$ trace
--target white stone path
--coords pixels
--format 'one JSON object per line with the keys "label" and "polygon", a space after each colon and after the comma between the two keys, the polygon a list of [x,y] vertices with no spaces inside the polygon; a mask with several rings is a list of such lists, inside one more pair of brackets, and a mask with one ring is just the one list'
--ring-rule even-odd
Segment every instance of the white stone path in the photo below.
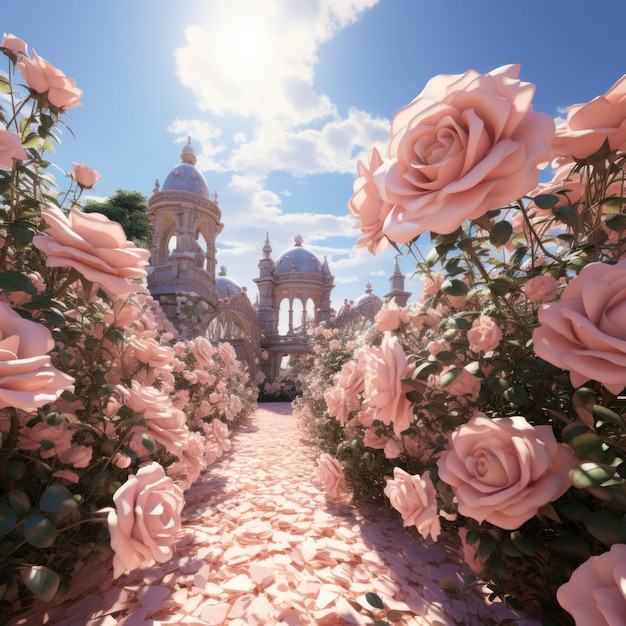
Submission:
{"label": "white stone path", "polygon": [[[306,442],[306,435],[291,414],[291,405],[284,403],[264,403],[235,433],[231,451],[209,469],[189,491],[175,557],[169,563],[140,569],[113,582],[109,561],[88,563],[70,600],[55,608],[38,606],[12,623],[27,625],[44,624],[68,626],[158,626],[165,625],[218,626],[373,625],[373,614],[355,609],[364,602],[364,593],[376,592],[393,612],[394,624],[441,626],[510,623],[533,626],[539,622],[519,617],[501,604],[486,605],[480,590],[474,587],[463,591],[463,576],[470,573],[458,557],[458,548],[452,540],[424,541],[404,530],[400,519],[375,506],[355,507],[347,501],[327,501],[314,473],[318,451]],[[386,611],[377,611],[374,617],[384,619]]]}

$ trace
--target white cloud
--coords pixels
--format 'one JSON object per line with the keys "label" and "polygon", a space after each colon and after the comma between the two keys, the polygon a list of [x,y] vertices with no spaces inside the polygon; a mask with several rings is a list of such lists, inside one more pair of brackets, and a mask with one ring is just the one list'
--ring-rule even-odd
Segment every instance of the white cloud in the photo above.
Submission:
{"label": "white cloud", "polygon": [[[281,202],[292,194],[282,181],[276,190],[270,188],[271,173],[286,171],[313,190],[325,174],[356,175],[356,158],[365,158],[372,144],[387,142],[390,122],[353,107],[342,117],[331,97],[315,88],[315,71],[319,46],[359,19],[377,0],[231,0],[224,2],[207,1],[205,20],[186,29],[186,45],[176,51],[177,72],[181,83],[192,91],[205,120],[176,120],[169,129],[183,141],[190,134],[199,158],[198,166],[201,170],[228,174],[228,183],[218,194],[224,228],[218,239],[218,266],[227,265],[228,275],[247,287],[252,300],[256,299],[255,279],[267,231],[270,235],[273,259],[293,243],[294,235],[303,235],[305,243],[320,259],[327,257],[337,284],[343,286],[332,294],[335,305],[363,293],[369,277],[380,296],[388,290],[386,277],[393,271],[393,254],[375,256],[352,247],[358,237],[349,214],[334,215],[328,209],[308,207],[298,211],[287,210]],[[345,207],[346,197],[333,204]],[[316,175],[314,182],[305,177]]]}

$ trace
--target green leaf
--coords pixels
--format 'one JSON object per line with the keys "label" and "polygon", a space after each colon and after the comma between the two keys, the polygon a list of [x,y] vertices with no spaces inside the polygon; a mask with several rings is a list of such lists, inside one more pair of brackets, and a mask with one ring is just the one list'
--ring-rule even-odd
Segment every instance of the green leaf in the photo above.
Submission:
{"label": "green leaf", "polygon": [[439,385],[442,389],[448,386],[463,372],[462,368],[453,367],[439,377]]}
{"label": "green leaf", "polygon": [[13,489],[8,493],[10,505],[16,513],[19,519],[23,518],[27,515],[31,508],[31,503],[27,494],[20,490]]}
{"label": "green leaf", "polygon": [[615,470],[610,471],[605,467],[599,465],[593,462],[585,462],[576,467],[569,472],[570,478],[574,487],[581,489],[585,489],[594,486],[598,486],[615,477]]}
{"label": "green leaf", "polygon": [[439,351],[435,356],[435,357],[438,361],[442,361],[446,362],[453,361],[457,358],[455,353],[451,351]]}
{"label": "green leaf", "polygon": [[620,232],[626,230],[626,214],[620,213],[615,213],[605,220],[605,224],[609,229],[613,231]]}
{"label": "green leaf", "polygon": [[77,507],[77,503],[73,495],[65,486],[58,484],[53,484],[48,486],[42,495],[39,503],[42,511],[50,513],[68,513],[72,511]]}
{"label": "green leaf", "polygon": [[151,453],[156,450],[156,443],[154,439],[150,434],[144,433],[142,436],[142,444],[147,451]]}
{"label": "green leaf", "polygon": [[441,291],[445,294],[451,296],[464,296],[469,292],[469,288],[467,284],[461,280],[457,279],[447,279],[442,283],[441,287]]}
{"label": "green leaf", "polygon": [[539,194],[532,199],[533,202],[538,208],[546,210],[555,207],[559,203],[561,199],[557,195],[551,194]]}
{"label": "green leaf", "polygon": [[476,552],[476,558],[484,562],[492,555],[495,550],[497,546],[497,542],[493,538],[488,538],[481,541]]}
{"label": "green leaf", "polygon": [[30,244],[32,240],[35,233],[30,229],[20,224],[14,223],[10,223],[8,227],[9,232],[18,245],[22,246],[26,246]]}
{"label": "green leaf", "polygon": [[480,531],[475,529],[470,529],[472,530],[469,530],[466,536],[466,542],[468,545],[472,545],[479,541],[481,537],[481,535]]}
{"label": "green leaf", "polygon": [[491,228],[489,235],[489,239],[492,245],[499,247],[508,242],[513,232],[513,227],[511,223],[505,220],[495,223]]}
{"label": "green leaf", "polygon": [[365,594],[365,598],[369,605],[375,608],[380,609],[384,609],[384,604],[381,598],[376,593],[372,592],[368,592]]}
{"label": "green leaf", "polygon": [[530,399],[528,394],[524,388],[516,386],[512,386],[507,389],[503,394],[506,400],[512,403],[513,405],[521,407],[526,406],[530,403]]}
{"label": "green leaf", "polygon": [[7,501],[0,501],[0,537],[10,532],[16,525],[18,520],[15,510],[11,507]]}
{"label": "green leaf", "polygon": [[0,273],[0,290],[7,292],[23,291],[31,295],[36,294],[36,290],[30,279],[25,275],[15,271],[9,270]]}
{"label": "green leaf", "polygon": [[539,551],[541,547],[539,543],[534,538],[529,535],[522,534],[520,531],[514,531],[510,533],[510,538],[512,543],[519,551],[528,556],[535,556]]}
{"label": "green leaf", "polygon": [[433,375],[439,372],[439,366],[437,363],[430,361],[426,361],[417,366],[413,373],[413,378],[416,378],[420,380],[425,380],[431,375]]}
{"label": "green leaf", "polygon": [[608,511],[601,510],[593,512],[585,519],[585,525],[587,529],[595,538],[606,546],[610,546],[616,543],[626,543],[626,522]]}
{"label": "green leaf", "polygon": [[557,537],[549,543],[549,551],[571,562],[578,563],[585,561],[591,556],[591,549],[588,543],[580,537],[573,535],[566,535]]}
{"label": "green leaf", "polygon": [[27,472],[27,468],[25,463],[17,459],[9,459],[6,464],[5,472],[7,477],[11,480],[21,480],[25,476]]}
{"label": "green leaf", "polygon": [[11,92],[11,87],[9,82],[7,78],[2,76],[0,76],[0,93],[5,94],[7,94]]}
{"label": "green leaf", "polygon": [[52,601],[58,589],[60,582],[60,578],[57,573],[45,566],[32,566],[29,568],[21,571],[21,576],[22,580],[27,588],[40,600],[44,602],[48,602]]}
{"label": "green leaf", "polygon": [[602,440],[595,433],[589,432],[584,433],[574,437],[568,442],[579,458],[591,461],[597,461],[601,462],[604,456],[604,450],[602,444]]}
{"label": "green leaf", "polygon": [[611,423],[622,427],[625,425],[624,421],[621,416],[616,413],[610,409],[601,405],[593,404],[593,412],[596,417],[603,421]]}
{"label": "green leaf", "polygon": [[24,537],[28,543],[37,548],[47,548],[53,544],[58,534],[56,527],[49,519],[43,516],[38,515],[27,518],[24,522]]}

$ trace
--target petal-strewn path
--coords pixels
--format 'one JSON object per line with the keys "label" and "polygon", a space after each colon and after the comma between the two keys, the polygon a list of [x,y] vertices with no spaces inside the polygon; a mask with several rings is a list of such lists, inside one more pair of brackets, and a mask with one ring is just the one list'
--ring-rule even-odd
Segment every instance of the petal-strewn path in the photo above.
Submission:
{"label": "petal-strewn path", "polygon": [[494,624],[508,618],[526,626],[537,622],[517,617],[501,604],[487,606],[476,587],[463,591],[463,576],[469,572],[460,563],[456,546],[440,539],[439,543],[424,542],[404,531],[400,520],[372,506],[355,508],[348,501],[328,502],[314,474],[318,452],[304,441],[305,437],[286,403],[262,404],[234,436],[232,449],[189,490],[176,556],[168,563],[142,569],[113,581],[107,562],[86,564],[72,600],[52,609],[35,611],[21,617],[15,624],[57,624],[65,626],[216,625],[312,625],[373,624],[370,614],[356,611],[352,603],[362,603],[365,592],[377,592],[388,608],[401,612],[403,625]]}

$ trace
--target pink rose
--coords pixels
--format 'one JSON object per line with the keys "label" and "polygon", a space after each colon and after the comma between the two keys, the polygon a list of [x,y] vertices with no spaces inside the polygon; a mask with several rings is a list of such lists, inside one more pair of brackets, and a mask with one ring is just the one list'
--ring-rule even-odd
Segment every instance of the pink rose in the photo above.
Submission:
{"label": "pink rose", "polygon": [[91,461],[93,453],[93,449],[89,446],[77,445],[73,445],[59,454],[59,458],[62,463],[69,464],[76,468],[87,468]]}
{"label": "pink rose", "polygon": [[402,379],[410,377],[414,367],[408,365],[403,349],[396,337],[385,331],[380,347],[373,347],[363,353],[364,377],[364,394],[368,403],[377,408],[376,417],[386,425],[393,424],[394,433],[398,435],[410,427],[414,420],[413,405],[406,397]]}
{"label": "pink rose", "polygon": [[410,242],[424,232],[452,233],[468,219],[477,219],[488,211],[508,204],[526,194],[537,185],[539,165],[549,160],[551,155],[550,143],[554,133],[554,122],[550,116],[532,111],[531,104],[535,89],[534,85],[518,80],[519,65],[502,66],[483,76],[472,69],[461,75],[442,75],[432,78],[418,97],[395,114],[392,120],[388,157],[372,176],[382,199],[394,205],[384,222],[383,233],[393,242]]}
{"label": "pink rose", "polygon": [[394,439],[389,439],[386,443],[384,447],[384,454],[387,459],[393,459],[397,458],[402,454],[403,450],[399,442]]}
{"label": "pink rose", "polygon": [[539,302],[551,300],[556,296],[559,284],[552,276],[546,275],[541,275],[529,279],[521,289],[532,302]]}
{"label": "pink rose", "polygon": [[[357,361],[351,360],[344,363],[336,379],[338,384],[343,390],[346,403],[349,411],[357,410],[361,407],[361,402],[359,396],[363,391],[364,387],[364,378],[362,369]],[[356,357],[358,361],[359,356],[357,353]]]}
{"label": "pink rose", "polygon": [[47,255],[46,266],[51,267],[72,267],[82,274],[87,280],[98,283],[113,298],[133,292],[144,291],[146,288],[133,281],[147,276],[146,268],[150,255],[150,251],[139,248],[127,240],[123,229],[119,223],[109,220],[106,216],[96,213],[86,213],[73,209],[69,213],[69,218],[58,208],[53,207],[42,211],[42,217],[50,227],[47,235],[38,235],[33,238],[33,244]]}
{"label": "pink rose", "polygon": [[208,431],[215,443],[217,443],[221,451],[220,454],[231,449],[231,442],[229,438],[229,430],[226,424],[217,419],[213,419],[208,427]]}
{"label": "pink rose", "polygon": [[341,491],[346,489],[345,477],[341,466],[338,461],[326,453],[322,453],[317,461],[316,475],[322,484],[327,495],[334,498],[339,497]]}
{"label": "pink rose", "polygon": [[404,526],[415,526],[420,534],[426,539],[429,535],[436,541],[441,531],[440,522],[437,513],[437,503],[436,492],[428,471],[421,475],[411,475],[398,467],[394,467],[393,479],[387,477],[384,492],[389,499],[393,508],[400,512]]}
{"label": "pink rose", "polygon": [[25,150],[22,146],[20,137],[15,133],[5,128],[0,128],[0,165],[8,168],[12,168],[14,163],[14,159],[23,160],[27,158],[27,154]]}
{"label": "pink rose", "polygon": [[214,365],[213,356],[215,354],[216,350],[206,337],[200,336],[189,341],[189,346],[195,358],[201,366],[210,368]]}
{"label": "pink rose", "polygon": [[159,563],[164,563],[174,555],[172,547],[181,524],[180,516],[184,503],[183,491],[165,474],[163,467],[155,462],[138,469],[135,475],[130,475],[127,480],[115,493],[113,497],[115,509],[109,509],[107,520],[110,536],[110,543],[114,553],[114,578],[118,578],[123,572],[131,570],[152,559]]}
{"label": "pink rose", "polygon": [[77,184],[83,189],[91,189],[102,176],[95,170],[84,165],[79,164],[72,162],[73,170],[72,177],[76,180]]}
{"label": "pink rose", "polygon": [[82,106],[79,100],[83,93],[76,85],[75,81],[65,76],[65,74],[34,52],[32,59],[25,55],[18,57],[17,66],[22,76],[26,81],[31,90],[39,94],[46,94],[49,103],[60,109],[66,110]]}
{"label": "pink rose", "polygon": [[607,92],[604,96],[597,97],[587,103],[574,105],[569,108],[566,121],[557,127],[553,145],[554,152],[567,158],[584,159],[596,153],[607,140],[610,150],[623,150],[626,142],[626,74],[616,82]]}
{"label": "pink rose", "polygon": [[349,410],[347,405],[344,391],[342,387],[338,385],[331,386],[324,393],[324,399],[326,403],[328,413],[331,417],[335,417],[341,425],[345,425],[348,419],[349,414]]}
{"label": "pink rose", "polygon": [[539,326],[533,331],[534,349],[537,355],[556,366],[569,371],[572,386],[579,387],[589,380],[599,381],[613,394],[621,393],[626,383],[626,259],[614,265],[598,262],[588,264],[564,289],[560,301],[543,306],[538,312]]}
{"label": "pink rose", "polygon": [[46,355],[54,346],[54,341],[49,330],[41,324],[23,318],[0,300],[0,408],[14,407],[28,411],[45,405],[56,400],[64,390],[74,391],[74,379],[52,366],[50,356]]}
{"label": "pink rose", "polygon": [[488,316],[481,315],[474,320],[471,329],[466,332],[470,350],[476,353],[493,351],[498,345],[502,338],[502,332],[494,320]]}
{"label": "pink rose", "polygon": [[389,241],[382,230],[384,221],[392,208],[392,204],[384,201],[373,181],[373,176],[376,170],[383,164],[383,160],[378,149],[374,147],[371,153],[369,167],[360,161],[357,162],[357,169],[359,176],[354,183],[354,193],[347,205],[352,216],[360,221],[360,228],[363,234],[354,247],[366,247],[373,255],[389,247]]}
{"label": "pink rose", "polygon": [[406,320],[407,308],[399,307],[394,298],[389,302],[385,304],[375,316],[374,326],[380,331],[393,331],[398,329]]}
{"label": "pink rose", "polygon": [[437,462],[440,478],[451,486],[457,498],[459,513],[481,522],[485,520],[496,526],[509,530],[516,529],[536,514],[539,508],[563,495],[570,486],[569,471],[573,465],[573,452],[568,446],[558,443],[550,426],[531,426],[523,416],[491,419],[477,411],[472,418],[449,436],[448,445]]}
{"label": "pink rose", "polygon": [[[74,434],[73,430],[69,429],[67,421],[62,421],[58,424],[49,424],[46,422],[39,422],[31,427],[24,426],[19,429],[17,447],[23,450],[32,451],[38,450],[41,458],[45,459],[50,458],[56,455],[60,455],[70,449],[71,445],[71,440]],[[50,442],[44,447],[40,444],[43,442]]]}
{"label": "pink rose", "polygon": [[568,581],[557,590],[557,599],[560,605],[574,617],[576,624],[599,626],[623,626],[626,613],[626,544],[614,544],[609,551],[597,556],[593,556],[576,568]]}
{"label": "pink rose", "polygon": [[26,55],[29,53],[27,51],[28,47],[26,43],[21,39],[14,35],[5,33],[2,41],[0,44],[0,48],[2,48],[18,58],[22,55]]}
{"label": "pink rose", "polygon": [[173,369],[174,355],[173,349],[168,346],[162,345],[154,339],[149,337],[134,336],[130,341],[130,345],[133,355],[139,362],[161,371],[170,371]]}
{"label": "pink rose", "polygon": [[387,442],[389,442],[391,438],[386,435],[378,435],[375,428],[371,427],[366,428],[364,433],[363,442],[364,446],[374,449],[385,449]]}

